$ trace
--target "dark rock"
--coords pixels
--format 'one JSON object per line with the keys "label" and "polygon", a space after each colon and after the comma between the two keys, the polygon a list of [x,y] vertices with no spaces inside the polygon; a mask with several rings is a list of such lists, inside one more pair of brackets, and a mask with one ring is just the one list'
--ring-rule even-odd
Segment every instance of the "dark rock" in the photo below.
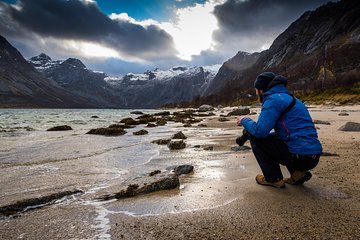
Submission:
{"label": "dark rock", "polygon": [[214,148],[214,146],[205,146],[203,149],[207,151],[212,151]]}
{"label": "dark rock", "polygon": [[172,139],[157,139],[159,140],[155,140],[150,143],[155,143],[159,145],[164,145],[168,144],[171,140]]}
{"label": "dark rock", "polygon": [[150,128],[155,127],[157,127],[157,125],[152,123],[148,123],[146,127]]}
{"label": "dark rock", "polygon": [[66,125],[60,125],[62,126],[57,126],[47,129],[47,131],[62,131],[73,130],[70,126]]}
{"label": "dark rock", "polygon": [[139,123],[142,124],[146,124],[150,122],[155,122],[157,120],[156,117],[153,116],[149,114],[145,114],[136,118],[139,119]]}
{"label": "dark rock", "polygon": [[337,115],[340,116],[349,116],[349,114],[345,112],[341,112]]}
{"label": "dark rock", "polygon": [[167,145],[170,150],[175,150],[182,149],[186,147],[186,143],[182,140],[178,141],[170,141]]}
{"label": "dark rock", "polygon": [[339,154],[335,153],[323,152],[321,156],[339,156]]}
{"label": "dark rock", "polygon": [[202,146],[198,145],[194,145],[194,148],[200,148]]}
{"label": "dark rock", "polygon": [[94,115],[95,116],[91,116],[91,118],[100,118],[98,116]]}
{"label": "dark rock", "polygon": [[316,124],[329,125],[330,125],[330,122],[328,122],[320,120],[314,120],[313,123]]}
{"label": "dark rock", "polygon": [[130,128],[134,128],[134,126],[122,124],[111,124],[110,126],[109,124],[109,128],[124,128],[122,129],[128,128],[126,129]]}
{"label": "dark rock", "polygon": [[165,116],[170,115],[170,112],[168,111],[162,111],[164,112],[160,112],[153,114],[156,116]]}
{"label": "dark rock", "polygon": [[207,112],[209,113],[199,113],[198,116],[201,117],[205,117],[214,116],[216,115],[212,112]]}
{"label": "dark rock", "polygon": [[189,127],[193,126],[189,123],[187,123],[182,126],[184,127]]}
{"label": "dark rock", "polygon": [[339,130],[342,131],[350,131],[359,132],[360,130],[360,123],[352,122],[347,122],[345,125],[340,127]]}
{"label": "dark rock", "polygon": [[221,122],[230,121],[228,118],[224,117],[221,117],[217,120]]}
{"label": "dark rock", "polygon": [[179,176],[183,174],[187,174],[193,172],[193,168],[195,168],[191,165],[178,165],[180,166],[176,166],[173,171],[175,172],[175,174]]}
{"label": "dark rock", "polygon": [[172,139],[187,139],[187,137],[182,133],[184,132],[180,131],[176,133],[172,136]]}
{"label": "dark rock", "polygon": [[239,107],[239,108],[234,110],[230,112],[229,112],[227,116],[233,116],[248,115],[250,112],[250,108],[246,107]]}
{"label": "dark rock", "polygon": [[162,126],[166,125],[167,123],[168,122],[164,119],[158,119],[156,122],[157,125]]}
{"label": "dark rock", "polygon": [[27,199],[16,202],[16,203],[0,207],[0,216],[8,216],[16,214],[21,212],[38,208],[40,208],[53,204],[57,201],[67,196],[83,193],[83,191],[82,190],[74,189],[76,190],[66,191],[60,192],[40,197],[36,198]]}
{"label": "dark rock", "polygon": [[135,132],[133,132],[133,135],[144,135],[148,134],[148,131],[147,131],[143,129]]}
{"label": "dark rock", "polygon": [[89,134],[101,135],[108,136],[118,136],[126,134],[127,132],[121,128],[113,128],[107,127],[109,128],[102,128],[92,129],[88,132],[86,133]]}
{"label": "dark rock", "polygon": [[205,124],[200,124],[197,126],[202,127],[207,127],[207,125]]}
{"label": "dark rock", "polygon": [[215,110],[212,106],[208,105],[201,105],[198,109],[199,112],[206,112]]}
{"label": "dark rock", "polygon": [[235,146],[231,147],[231,150],[236,152],[241,151],[251,150],[251,148],[247,146],[243,145],[244,146]]}
{"label": "dark rock", "polygon": [[130,114],[141,115],[144,113],[140,111],[133,111],[131,112],[130,113]]}
{"label": "dark rock", "polygon": [[162,172],[160,170],[156,170],[154,171],[150,173],[149,172],[149,176],[153,176]]}
{"label": "dark rock", "polygon": [[139,123],[138,121],[134,120],[135,119],[128,117],[130,118],[125,118],[120,121],[120,123],[123,123],[127,125],[138,125]]}

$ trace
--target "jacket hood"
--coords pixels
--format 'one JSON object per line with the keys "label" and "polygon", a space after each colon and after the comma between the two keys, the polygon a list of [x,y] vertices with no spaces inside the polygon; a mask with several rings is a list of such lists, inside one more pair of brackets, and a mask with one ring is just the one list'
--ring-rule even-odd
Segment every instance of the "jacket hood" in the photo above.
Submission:
{"label": "jacket hood", "polygon": [[282,84],[282,85],[286,86],[287,84],[287,78],[284,77],[280,75],[277,76],[272,80],[271,81],[268,85],[266,89],[263,91],[266,92],[275,86],[278,85]]}

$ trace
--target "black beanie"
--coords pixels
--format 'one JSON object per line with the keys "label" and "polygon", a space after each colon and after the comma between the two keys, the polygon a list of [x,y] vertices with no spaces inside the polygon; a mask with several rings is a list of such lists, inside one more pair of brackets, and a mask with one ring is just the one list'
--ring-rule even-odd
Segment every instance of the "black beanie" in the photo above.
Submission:
{"label": "black beanie", "polygon": [[257,77],[254,83],[254,87],[259,90],[266,91],[269,83],[277,76],[274,73],[270,72],[264,72],[257,76]]}

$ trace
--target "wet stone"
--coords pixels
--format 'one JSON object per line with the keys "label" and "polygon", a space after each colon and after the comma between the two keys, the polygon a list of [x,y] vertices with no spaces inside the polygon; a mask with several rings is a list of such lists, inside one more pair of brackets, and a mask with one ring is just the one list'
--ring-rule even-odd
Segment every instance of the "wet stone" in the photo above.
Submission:
{"label": "wet stone", "polygon": [[176,133],[172,136],[172,139],[187,139],[187,137],[182,133],[184,132],[180,131]]}
{"label": "wet stone", "polygon": [[156,139],[158,140],[154,140],[150,143],[154,143],[160,145],[164,145],[168,144],[171,140],[172,139]]}
{"label": "wet stone", "polygon": [[174,167],[174,170],[172,170],[176,173],[175,174],[179,176],[183,174],[187,174],[193,172],[194,167],[191,165],[181,165]]}
{"label": "wet stone", "polygon": [[182,149],[186,147],[186,143],[182,140],[178,141],[170,141],[167,145],[170,150],[175,150]]}
{"label": "wet stone", "polygon": [[320,120],[314,120],[313,123],[316,124],[329,125],[330,125],[330,122],[328,122]]}
{"label": "wet stone", "polygon": [[133,135],[144,135],[148,134],[148,131],[147,131],[143,129],[135,132],[133,132]]}
{"label": "wet stone", "polygon": [[337,115],[340,116],[349,116],[349,114],[345,112],[341,112]]}
{"label": "wet stone", "polygon": [[99,118],[98,116],[94,115],[95,116],[92,116],[90,117],[96,119]]}
{"label": "wet stone", "polygon": [[113,128],[107,127],[109,128],[102,128],[92,129],[88,132],[86,134],[102,135],[107,136],[120,136],[126,134],[127,132],[121,128]]}
{"label": "wet stone", "polygon": [[202,149],[208,151],[212,151],[214,148],[214,146],[206,146]]}
{"label": "wet stone", "polygon": [[360,123],[354,122],[347,122],[347,123],[339,128],[340,131],[348,131],[359,132],[360,130]]}
{"label": "wet stone", "polygon": [[62,126],[57,126],[47,129],[47,131],[64,131],[73,130],[70,126],[66,125],[60,125]]}
{"label": "wet stone", "polygon": [[144,113],[140,111],[133,111],[131,112],[130,113],[130,114],[141,115]]}
{"label": "wet stone", "polygon": [[137,125],[140,123],[132,118],[125,118],[121,120],[120,123],[123,123],[127,125]]}
{"label": "wet stone", "polygon": [[250,112],[250,108],[246,107],[239,107],[239,108],[234,110],[230,112],[229,112],[227,116],[233,116],[248,115]]}
{"label": "wet stone", "polygon": [[221,122],[230,121],[228,118],[224,117],[221,117],[217,120]]}

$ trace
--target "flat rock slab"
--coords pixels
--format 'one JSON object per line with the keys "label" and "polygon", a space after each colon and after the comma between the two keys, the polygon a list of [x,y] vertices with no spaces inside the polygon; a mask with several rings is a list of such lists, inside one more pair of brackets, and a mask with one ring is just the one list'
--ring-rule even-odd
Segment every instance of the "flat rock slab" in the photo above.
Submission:
{"label": "flat rock slab", "polygon": [[347,122],[345,125],[340,127],[339,130],[342,131],[350,131],[359,132],[360,130],[360,123],[352,122]]}
{"label": "flat rock slab", "polygon": [[154,171],[146,176],[141,177],[133,180],[126,185],[122,184],[122,186],[118,187],[114,187],[107,190],[112,192],[110,193],[102,193],[95,199],[104,201],[114,199],[122,199],[158,191],[167,190],[178,188],[180,184],[178,175],[172,172],[168,172],[162,173],[158,171]]}
{"label": "flat rock slab", "polygon": [[101,135],[108,136],[120,136],[126,134],[127,132],[121,128],[116,128],[108,127],[106,128],[102,128],[92,129],[88,132],[86,133],[89,134]]}
{"label": "flat rock slab", "polygon": [[65,197],[70,196],[76,194],[82,194],[83,192],[82,190],[76,189],[75,190],[71,190],[55,193],[49,195],[41,196],[36,198],[32,198],[19,201],[15,203],[0,207],[0,216],[8,216],[15,215],[19,213],[48,206]]}
{"label": "flat rock slab", "polygon": [[314,120],[313,123],[316,124],[329,125],[330,125],[330,122],[328,122],[320,120]]}
{"label": "flat rock slab", "polygon": [[241,107],[239,108],[234,110],[230,112],[229,112],[227,116],[233,116],[248,115],[250,112],[250,108],[246,107]]}

